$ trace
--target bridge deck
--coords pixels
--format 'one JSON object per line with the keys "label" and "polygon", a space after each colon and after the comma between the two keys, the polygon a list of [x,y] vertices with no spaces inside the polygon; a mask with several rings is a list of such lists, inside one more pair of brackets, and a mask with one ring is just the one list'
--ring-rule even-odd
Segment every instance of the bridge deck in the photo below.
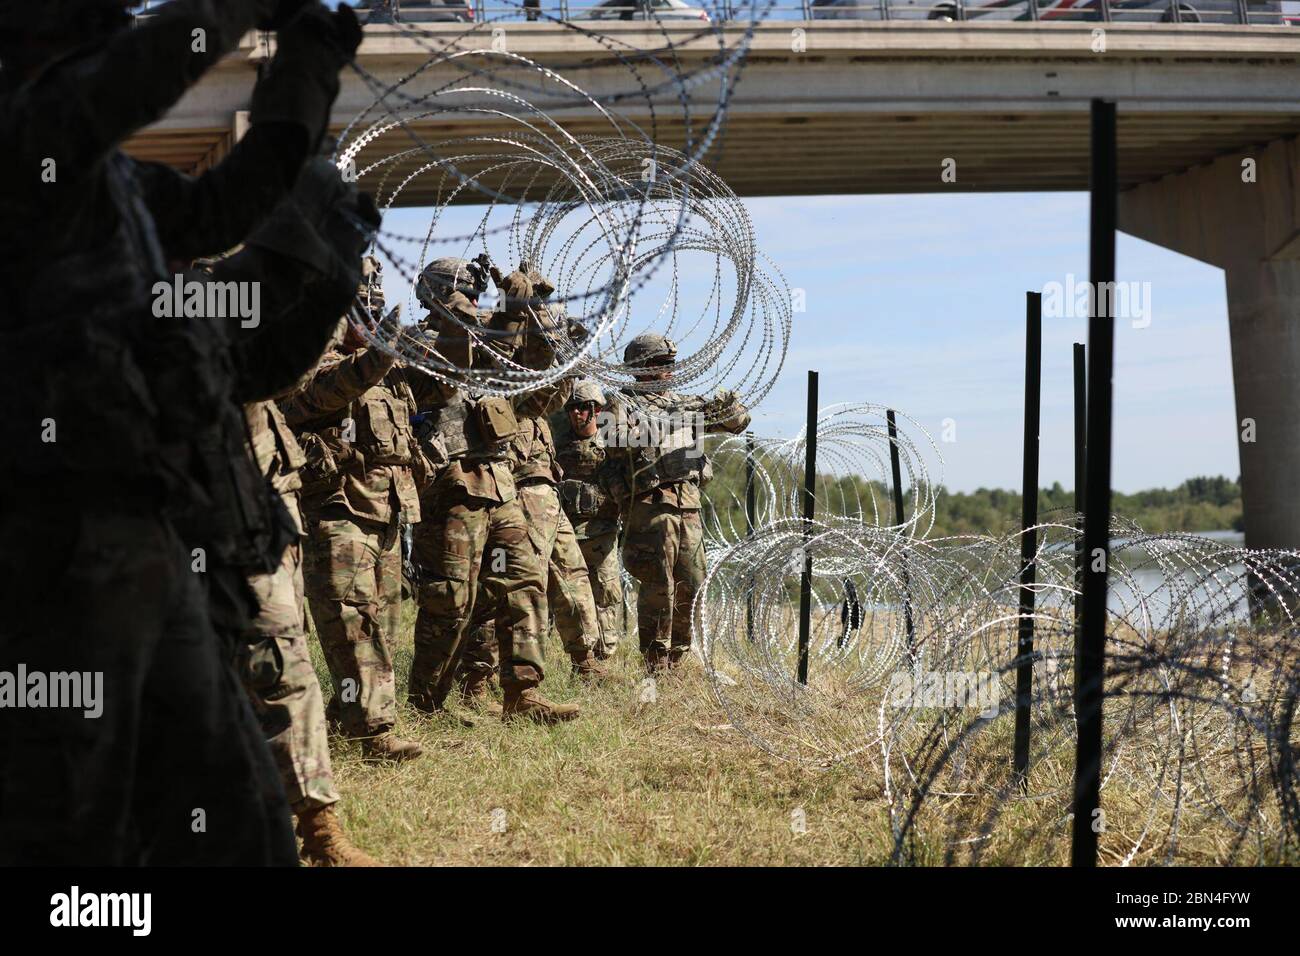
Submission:
{"label": "bridge deck", "polygon": [[[1088,99],[1102,95],[1119,101],[1121,181],[1130,186],[1300,133],[1300,30],[1284,27],[1111,23],[1105,31],[1106,52],[1093,52],[1096,23],[785,22],[759,25],[722,134],[705,159],[740,195],[1079,189],[1087,187]],[[571,24],[505,24],[507,50],[557,70],[599,98],[627,91],[632,86],[624,59],[638,58],[643,72],[655,72],[649,53],[663,52],[665,35],[673,39],[675,56],[689,69],[706,65],[743,35],[740,26],[703,30],[684,24],[607,24],[601,32],[627,53],[617,55]],[[246,108],[254,68],[267,50],[252,36],[165,119],[133,140],[133,152],[195,170],[223,154]],[[452,42],[460,49],[486,51],[492,43],[491,24],[469,31],[429,24],[427,36],[417,41],[391,28],[372,28],[358,60],[367,72],[391,81],[423,62],[430,42]],[[652,102],[628,100],[619,109],[663,145],[681,147],[687,138],[680,105],[670,90]],[[426,141],[510,130],[511,122],[472,121],[443,113],[413,126]],[[609,135],[610,128],[593,109],[568,107],[553,114],[573,134]],[[357,77],[348,78],[335,111],[339,129],[373,99]],[[696,138],[719,96],[716,82],[704,82],[689,91]],[[411,141],[401,133],[389,135],[363,154],[363,163],[407,147]],[[403,206],[435,199],[438,183],[428,176],[401,196]],[[455,77],[457,71],[435,66],[423,90]],[[427,152],[397,165],[400,175],[434,158]],[[957,162],[956,183],[939,178],[945,157]]]}

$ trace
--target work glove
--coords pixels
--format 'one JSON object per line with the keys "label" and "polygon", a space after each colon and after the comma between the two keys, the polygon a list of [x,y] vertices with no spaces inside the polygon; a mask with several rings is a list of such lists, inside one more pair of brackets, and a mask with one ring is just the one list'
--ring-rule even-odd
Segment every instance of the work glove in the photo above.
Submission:
{"label": "work glove", "polygon": [[289,123],[305,130],[308,155],[316,150],[326,130],[332,106],[339,92],[339,71],[353,59],[362,39],[362,29],[350,7],[345,5],[332,12],[316,1],[304,8],[278,31],[276,55],[264,67],[251,97],[250,123]]}

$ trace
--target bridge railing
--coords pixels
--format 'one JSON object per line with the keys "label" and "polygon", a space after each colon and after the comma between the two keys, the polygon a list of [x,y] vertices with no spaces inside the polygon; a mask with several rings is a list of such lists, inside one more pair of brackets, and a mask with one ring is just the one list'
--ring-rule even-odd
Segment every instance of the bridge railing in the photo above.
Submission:
{"label": "bridge railing", "polygon": [[[419,25],[442,22],[488,22],[542,20],[600,23],[645,20],[680,22],[748,21],[758,10],[769,20],[925,20],[945,22],[988,21],[1050,22],[1075,21],[1131,23],[1146,22],[1300,26],[1300,0],[1061,0],[771,0],[708,0],[357,0],[351,4],[372,21],[394,20]],[[138,5],[140,13],[161,5],[162,0],[145,0]]]}

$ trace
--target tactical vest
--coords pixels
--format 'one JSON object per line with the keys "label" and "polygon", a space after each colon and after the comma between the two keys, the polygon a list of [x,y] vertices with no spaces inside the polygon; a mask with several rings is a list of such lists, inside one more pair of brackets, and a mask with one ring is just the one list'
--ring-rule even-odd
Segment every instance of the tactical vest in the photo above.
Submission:
{"label": "tactical vest", "polygon": [[457,391],[448,402],[419,416],[415,434],[422,450],[433,466],[440,467],[454,461],[478,462],[505,461],[511,455],[511,440],[519,431],[519,423],[506,399],[472,399]]}
{"label": "tactical vest", "polygon": [[597,470],[605,463],[607,454],[597,434],[587,438],[576,438],[570,433],[567,440],[559,448],[556,455],[565,475],[558,485],[561,502],[569,517],[617,517],[617,505],[596,479]]}
{"label": "tactical vest", "polygon": [[640,495],[662,486],[685,481],[695,481],[702,485],[712,478],[712,469],[702,448],[703,431],[695,416],[690,414],[682,397],[671,393],[644,397],[648,407],[628,417],[627,441],[635,494]]}
{"label": "tactical vest", "polygon": [[308,423],[298,435],[304,460],[302,479],[304,494],[313,498],[343,485],[345,470],[349,462],[359,461],[362,468],[413,465],[417,437],[411,421],[416,402],[409,386],[403,380],[393,384],[392,378],[385,378],[352,401],[331,425],[321,426]]}

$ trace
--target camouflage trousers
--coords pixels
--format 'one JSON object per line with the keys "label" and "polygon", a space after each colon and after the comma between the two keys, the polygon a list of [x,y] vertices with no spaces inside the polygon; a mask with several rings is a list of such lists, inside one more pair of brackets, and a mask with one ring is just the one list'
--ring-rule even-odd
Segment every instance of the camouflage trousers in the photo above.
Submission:
{"label": "camouflage trousers", "polygon": [[[569,518],[561,508],[556,488],[549,482],[520,485],[516,492],[527,523],[529,543],[537,566],[547,570],[546,602],[541,619],[546,622],[548,614],[553,615],[556,630],[570,659],[576,663],[590,657],[600,636],[600,626],[586,563]],[[494,604],[480,585],[476,610],[461,669],[463,677],[476,670],[492,674],[497,657],[496,627],[507,627],[507,610]]]}
{"label": "camouflage trousers", "polygon": [[588,572],[589,582],[595,604],[599,626],[599,635],[593,649],[597,657],[604,659],[612,658],[616,652],[625,626],[622,582],[616,532],[611,532],[578,541]]}
{"label": "camouflage trousers", "polygon": [[0,508],[0,575],[18,599],[9,603],[0,636],[0,670],[14,674],[20,664],[31,674],[77,673],[99,682],[96,705],[4,709],[0,718],[0,864],[104,866],[139,865],[297,865],[297,855],[289,811],[276,770],[233,665],[234,646],[214,632],[200,573],[190,550],[150,504],[148,512],[69,510],[67,497],[39,503],[28,488],[22,510]]}
{"label": "camouflage trousers", "polygon": [[675,659],[689,651],[692,640],[692,604],[706,572],[702,522],[699,510],[682,510],[671,504],[635,502],[628,517],[623,556],[626,569],[640,584],[637,603],[639,644],[642,653],[652,660],[671,654]]}
{"label": "camouflage trousers", "polygon": [[296,813],[338,802],[339,797],[333,782],[322,693],[311,659],[304,630],[304,586],[301,545],[297,542],[287,548],[279,568],[274,573],[251,576],[248,581],[258,601],[259,612],[252,624],[250,640],[270,644],[279,661],[278,678],[268,687],[249,686],[250,696],[279,772],[292,810]]}
{"label": "camouflage trousers", "polygon": [[[518,499],[500,503],[469,495],[461,488],[426,496],[422,503],[423,519],[416,529],[413,552],[421,577],[409,694],[413,706],[427,710],[435,707],[434,687],[451,654],[459,630],[470,626],[480,586],[491,608],[503,607],[496,638],[500,648],[500,678],[503,687],[529,687],[540,683],[544,676],[540,639],[545,619],[545,580],[530,543],[528,524]],[[491,671],[493,657],[480,646],[464,659],[470,668]]]}
{"label": "camouflage trousers", "polygon": [[391,645],[400,626],[402,582],[400,540],[397,521],[385,526],[330,512],[309,516],[304,554],[304,578],[311,615],[332,678],[333,694],[327,713],[339,720],[345,734],[352,737],[375,736],[393,728],[396,721],[396,697]]}

